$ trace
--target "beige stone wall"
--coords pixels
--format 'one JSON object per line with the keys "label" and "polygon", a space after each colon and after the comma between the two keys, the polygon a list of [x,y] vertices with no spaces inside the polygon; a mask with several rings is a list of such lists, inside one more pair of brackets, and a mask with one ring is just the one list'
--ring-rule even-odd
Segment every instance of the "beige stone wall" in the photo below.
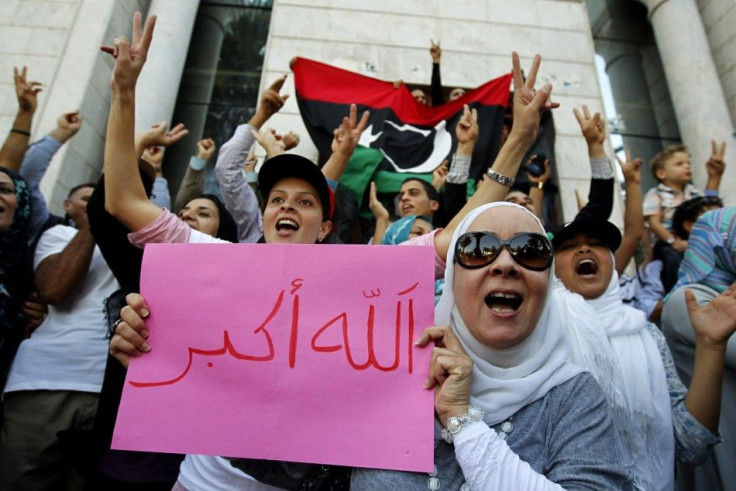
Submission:
{"label": "beige stone wall", "polygon": [[14,93],[12,74],[13,66],[28,65],[30,79],[43,82],[44,90],[40,95],[38,109],[34,119],[33,140],[37,139],[49,132],[60,114],[77,109],[81,110],[86,120],[80,133],[56,154],[41,187],[52,211],[60,212],[61,203],[69,188],[79,183],[97,179],[101,170],[107,114],[109,103],[109,78],[112,64],[99,50],[100,45],[110,43],[114,36],[123,33],[129,34],[133,12],[137,10],[146,11],[149,2],[145,0],[1,0],[0,5],[0,112],[0,135],[4,135],[12,123],[17,106]]}
{"label": "beige stone wall", "polygon": [[[0,3],[0,133],[4,134],[11,126],[17,107],[13,85],[13,67],[28,65],[30,79],[41,81],[44,85],[45,91],[40,98],[38,114],[43,112],[48,103],[48,87],[52,86],[58,69],[59,62],[69,37],[71,27],[77,17],[81,1],[75,0],[64,2],[15,0],[6,0]],[[36,126],[33,134],[38,134]]]}
{"label": "beige stone wall", "polygon": [[[519,52],[524,66],[528,67],[534,54],[540,52],[544,59],[539,79],[540,84],[550,81],[555,84],[554,97],[563,106],[555,112],[557,139],[558,178],[565,191],[561,196],[564,216],[568,220],[578,211],[573,188],[587,198],[590,174],[586,147],[572,112],[574,104],[587,104],[594,111],[603,110],[594,61],[594,48],[585,4],[581,1],[527,0],[496,0],[451,2],[338,0],[276,0],[274,4],[261,88],[288,70],[288,61],[295,56],[303,56],[386,80],[403,80],[408,83],[429,84],[432,66],[429,51],[430,39],[441,40],[443,85],[474,87],[511,70],[510,54],[513,49]],[[292,98],[271,124],[285,131],[292,129],[308,138],[299,116],[296,103]],[[312,159],[317,152],[309,141],[299,151]],[[285,89],[293,94],[291,79]]]}
{"label": "beige stone wall", "polygon": [[736,125],[736,3],[732,0],[697,0],[698,6],[721,82],[728,104],[732,122]]}
{"label": "beige stone wall", "polygon": [[[657,49],[656,44],[647,44],[641,48],[642,64],[647,82],[653,110],[660,136],[664,138],[662,142],[664,146],[678,142],[669,140],[669,138],[679,139],[680,135],[677,120],[671,101],[666,78]],[[646,167],[645,172],[650,171]]]}

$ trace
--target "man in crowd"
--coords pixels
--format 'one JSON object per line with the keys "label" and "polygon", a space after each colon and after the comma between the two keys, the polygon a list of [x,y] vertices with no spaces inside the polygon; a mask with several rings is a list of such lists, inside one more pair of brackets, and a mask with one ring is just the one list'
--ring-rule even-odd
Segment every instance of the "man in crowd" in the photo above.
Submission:
{"label": "man in crowd", "polygon": [[48,316],[26,341],[22,342],[12,366],[4,394],[4,423],[0,443],[0,488],[11,490],[63,489],[69,487],[81,487],[82,479],[72,463],[84,461],[81,436],[93,427],[107,356],[108,342],[103,309],[103,300],[119,287],[95,243],[87,221],[86,204],[94,188],[90,183],[72,189],[63,207],[73,226],[57,225],[45,231],[40,238],[34,254],[35,281],[40,295],[49,305]]}

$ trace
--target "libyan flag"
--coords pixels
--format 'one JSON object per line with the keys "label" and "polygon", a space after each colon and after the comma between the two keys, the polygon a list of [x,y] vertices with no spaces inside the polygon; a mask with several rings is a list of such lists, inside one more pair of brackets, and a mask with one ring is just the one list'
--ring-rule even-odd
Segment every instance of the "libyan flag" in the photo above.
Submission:
{"label": "libyan flag", "polygon": [[490,165],[498,152],[504,112],[508,102],[511,79],[510,73],[490,81],[466,93],[462,98],[433,107],[423,106],[416,102],[404,84],[396,88],[393,83],[372,78],[304,58],[297,58],[291,67],[294,73],[297,102],[305,125],[319,152],[319,161],[324,163],[329,156],[334,130],[349,113],[350,103],[357,104],[359,118],[365,109],[371,112],[367,128],[361,136],[360,144],[340,181],[360,203],[370,180],[375,180],[379,193],[396,193],[404,179],[414,175],[431,181],[431,173],[446,159],[450,162],[456,146],[455,127],[462,114],[464,104],[477,109],[480,132],[472,160],[470,179],[477,179]]}

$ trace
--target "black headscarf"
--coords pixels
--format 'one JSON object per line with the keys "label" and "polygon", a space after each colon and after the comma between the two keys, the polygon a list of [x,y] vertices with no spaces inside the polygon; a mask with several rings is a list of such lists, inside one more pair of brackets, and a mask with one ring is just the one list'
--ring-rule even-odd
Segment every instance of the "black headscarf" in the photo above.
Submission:
{"label": "black headscarf", "polygon": [[0,171],[8,175],[14,183],[17,205],[13,220],[7,231],[0,231],[0,391],[3,388],[12,359],[22,338],[25,321],[22,312],[23,303],[31,293],[33,285],[33,275],[28,236],[28,228],[31,212],[31,203],[30,192],[26,183],[15,171],[0,167]]}

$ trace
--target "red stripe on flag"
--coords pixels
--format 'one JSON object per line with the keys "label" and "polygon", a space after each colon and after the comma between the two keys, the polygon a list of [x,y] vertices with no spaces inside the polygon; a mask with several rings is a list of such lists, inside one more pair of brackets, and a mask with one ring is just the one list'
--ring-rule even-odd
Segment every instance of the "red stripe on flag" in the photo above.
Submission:
{"label": "red stripe on flag", "polygon": [[390,108],[405,123],[432,126],[451,117],[462,110],[463,105],[475,102],[485,105],[507,107],[511,81],[511,74],[507,74],[486,83],[475,89],[468,91],[462,98],[433,107],[423,106],[416,102],[405,85],[395,88],[392,82],[386,82],[304,58],[297,58],[291,67],[294,73],[296,90],[299,97],[304,100],[312,100],[333,103],[354,104],[375,109]]}

